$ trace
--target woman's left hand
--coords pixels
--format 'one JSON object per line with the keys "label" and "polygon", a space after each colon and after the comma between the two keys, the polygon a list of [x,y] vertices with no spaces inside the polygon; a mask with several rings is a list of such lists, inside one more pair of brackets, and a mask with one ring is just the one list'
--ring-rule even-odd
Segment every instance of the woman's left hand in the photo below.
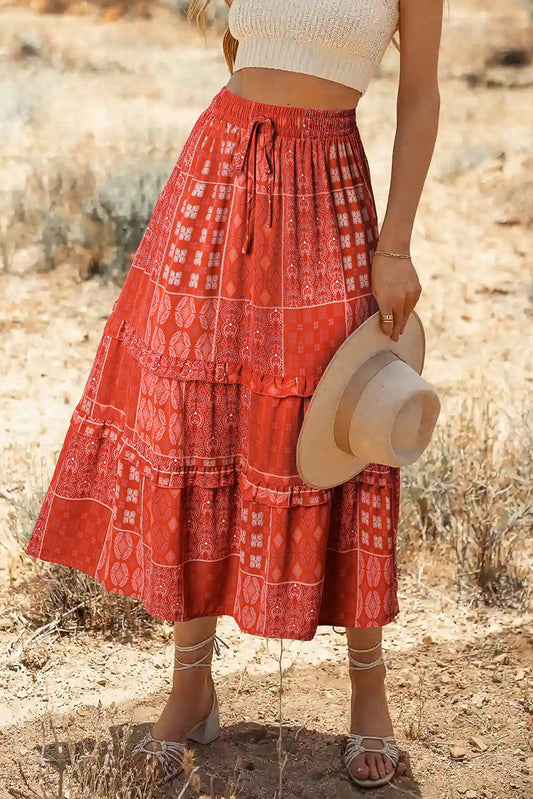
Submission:
{"label": "woman's left hand", "polygon": [[403,332],[409,316],[419,299],[422,289],[417,273],[410,258],[398,258],[376,254],[373,259],[371,267],[372,279],[372,292],[376,299],[381,313],[394,314],[394,322],[388,322],[380,321],[381,329],[395,341],[398,341],[399,337]]}

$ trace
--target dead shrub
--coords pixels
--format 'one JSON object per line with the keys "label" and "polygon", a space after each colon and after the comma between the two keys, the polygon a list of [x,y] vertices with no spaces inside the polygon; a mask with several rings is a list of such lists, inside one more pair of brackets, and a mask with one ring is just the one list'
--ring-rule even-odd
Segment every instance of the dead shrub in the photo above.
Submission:
{"label": "dead shrub", "polygon": [[27,7],[36,13],[54,15],[67,14],[83,16],[94,15],[106,22],[110,22],[123,18],[129,18],[152,19],[152,6],[159,5],[149,0],[18,0],[18,5]]}
{"label": "dead shrub", "polygon": [[[21,799],[28,799],[37,796],[47,799],[66,797],[71,799],[156,799],[169,795],[168,790],[158,789],[155,783],[158,777],[157,771],[153,768],[154,761],[147,761],[145,775],[139,778],[130,764],[130,750],[134,743],[132,722],[117,725],[112,717],[117,706],[113,702],[106,710],[99,701],[90,736],[78,741],[73,738],[75,723],[64,725],[59,738],[51,713],[47,710],[48,731],[42,724],[41,764],[35,777],[28,775],[21,760],[17,760],[17,770],[21,780],[20,788],[7,788],[9,795]],[[187,749],[184,758],[184,771],[170,784],[172,795],[179,798],[196,796],[200,799],[211,799],[202,792],[202,782],[199,774],[194,749]]]}
{"label": "dead shrub", "polygon": [[41,488],[26,504],[19,501],[14,518],[10,524],[10,536],[13,542],[12,555],[8,562],[10,601],[11,610],[24,617],[25,623],[32,631],[29,643],[38,639],[44,634],[54,633],[64,635],[75,633],[81,630],[99,633],[106,639],[127,642],[140,636],[146,638],[161,632],[163,627],[170,623],[149,614],[142,603],[135,598],[106,591],[96,579],[77,569],[44,561],[26,554],[25,550],[39,510],[44,499],[44,492]]}
{"label": "dead shrub", "polygon": [[438,423],[430,445],[421,458],[410,468],[404,470],[402,510],[402,546],[407,551],[422,550],[445,559],[453,555],[457,564],[456,580],[479,592],[484,604],[523,608],[530,591],[528,567],[521,564],[521,554],[529,542],[533,513],[533,491],[531,478],[533,471],[533,415],[528,405],[519,411],[519,420],[510,417],[503,406],[482,389],[479,395],[469,395],[461,400],[459,410]]}
{"label": "dead shrub", "polygon": [[76,170],[57,161],[48,174],[44,175],[35,170],[28,176],[23,190],[17,190],[12,197],[11,212],[3,236],[2,249],[8,272],[13,250],[35,244],[41,256],[34,267],[41,272],[49,271],[69,260],[82,280],[97,274],[121,285],[148,224],[158,198],[173,168],[175,161],[175,151],[171,157],[163,157],[140,168],[122,164],[116,174],[106,176],[99,180],[90,167]]}

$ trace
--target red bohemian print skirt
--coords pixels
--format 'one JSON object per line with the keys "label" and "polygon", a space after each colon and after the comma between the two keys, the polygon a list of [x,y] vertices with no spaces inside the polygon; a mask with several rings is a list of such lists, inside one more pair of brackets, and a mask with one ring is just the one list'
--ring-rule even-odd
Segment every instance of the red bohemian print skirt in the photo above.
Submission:
{"label": "red bohemian print skirt", "polygon": [[378,236],[378,223],[369,170],[353,109],[318,109],[273,105],[242,98],[223,85],[197,119],[166,182],[105,327],[82,396],[74,409],[58,461],[25,552],[44,560],[73,567],[95,577],[107,591],[139,598],[151,615],[172,621],[230,614],[242,631],[266,637],[312,640],[318,625],[367,627],[387,625],[398,614],[396,544],[400,499],[400,469],[373,463],[344,484],[328,489],[310,488],[298,475],[295,454],[299,430],[314,390],[331,357],[348,335],[379,308],[371,292],[371,263]]}

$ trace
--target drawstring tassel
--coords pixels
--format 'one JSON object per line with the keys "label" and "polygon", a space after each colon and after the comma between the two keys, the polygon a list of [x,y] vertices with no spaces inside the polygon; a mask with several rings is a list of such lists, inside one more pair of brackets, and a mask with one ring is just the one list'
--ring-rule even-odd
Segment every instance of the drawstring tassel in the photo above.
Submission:
{"label": "drawstring tassel", "polygon": [[251,118],[245,132],[234,153],[230,166],[230,175],[235,176],[239,170],[244,171],[246,177],[245,230],[244,239],[241,250],[243,254],[249,252],[253,239],[253,221],[255,205],[255,197],[256,191],[254,186],[249,190],[248,161],[251,143],[257,135],[260,123],[268,123],[267,139],[265,146],[265,155],[267,163],[267,177],[269,210],[268,215],[268,226],[272,228],[273,214],[273,147],[274,127],[272,119],[263,115]]}

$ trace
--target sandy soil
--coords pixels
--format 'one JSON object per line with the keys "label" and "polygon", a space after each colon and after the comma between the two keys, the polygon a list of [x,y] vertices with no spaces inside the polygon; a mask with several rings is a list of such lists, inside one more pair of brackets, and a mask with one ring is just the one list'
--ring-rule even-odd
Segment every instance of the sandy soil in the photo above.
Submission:
{"label": "sandy soil", "polygon": [[[443,397],[443,418],[468,391],[487,391],[515,419],[532,390],[533,362],[526,346],[533,315],[532,233],[533,201],[531,122],[533,67],[487,67],[484,60],[497,48],[531,42],[525,7],[503,0],[466,0],[445,19],[440,70],[442,107],[438,141],[414,228],[411,252],[424,289],[417,308],[428,333],[425,374]],[[113,644],[89,635],[43,638],[38,647],[43,666],[32,670],[20,662],[25,636],[23,619],[13,611],[7,587],[7,564],[13,552],[7,529],[17,523],[20,504],[44,489],[93,359],[99,337],[119,289],[100,280],[81,281],[68,264],[44,275],[34,270],[35,249],[13,252],[9,270],[0,271],[0,329],[2,341],[0,523],[0,671],[2,747],[0,753],[0,798],[21,784],[14,764],[19,758],[34,776],[40,761],[41,723],[48,705],[58,726],[82,742],[93,734],[98,702],[115,711],[115,725],[134,719],[137,739],[162,708],[170,682],[171,626],[149,643]],[[194,120],[228,76],[219,40],[210,40],[206,50],[185,25],[161,10],[152,21],[122,21],[106,25],[88,18],[45,16],[6,7],[0,14],[0,177],[5,193],[0,212],[7,217],[7,199],[33,168],[44,168],[48,158],[79,159],[104,172],[119,158],[147,158],[151,147],[173,148],[176,159]],[[389,704],[403,762],[392,785],[367,795],[440,799],[530,799],[533,795],[533,614],[478,609],[456,594],[452,564],[399,562],[401,615],[384,630]],[[344,636],[322,627],[313,642],[284,642],[283,744],[289,758],[284,772],[285,799],[358,796],[339,764],[340,743],[348,728],[349,694]],[[218,775],[214,784],[219,792],[236,771],[240,774],[239,797],[273,797],[278,784],[278,642],[243,635],[231,618],[220,619],[219,633],[231,646],[214,665],[224,728],[220,742],[201,751],[202,773]],[[392,47],[357,111],[380,216],[386,204],[394,128],[398,54]],[[13,60],[13,37],[23,32],[39,44],[41,58]],[[464,746],[463,757],[452,757],[450,746]]]}

